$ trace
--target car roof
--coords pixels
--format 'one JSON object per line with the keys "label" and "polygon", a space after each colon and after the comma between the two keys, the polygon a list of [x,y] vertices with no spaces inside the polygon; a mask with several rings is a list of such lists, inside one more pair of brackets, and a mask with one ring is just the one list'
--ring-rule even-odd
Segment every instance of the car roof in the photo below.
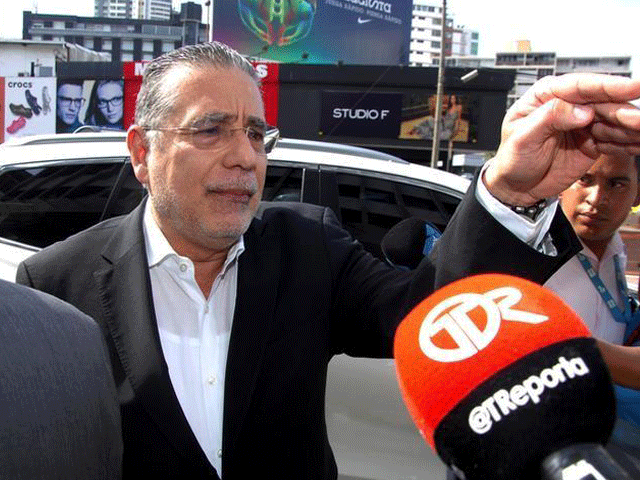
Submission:
{"label": "car roof", "polygon": [[[470,183],[469,179],[440,170],[409,162],[389,154],[366,148],[328,142],[282,138],[269,155],[269,161],[275,165],[284,162],[302,167],[308,166],[312,167],[321,166],[328,170],[333,168],[342,170],[365,171],[401,178],[410,183],[428,182],[462,194],[466,191]],[[17,165],[24,166],[32,162],[34,167],[53,162],[68,160],[122,159],[129,156],[125,141],[126,132],[101,131],[72,134],[48,134],[14,138],[0,145],[0,169],[10,168]]]}

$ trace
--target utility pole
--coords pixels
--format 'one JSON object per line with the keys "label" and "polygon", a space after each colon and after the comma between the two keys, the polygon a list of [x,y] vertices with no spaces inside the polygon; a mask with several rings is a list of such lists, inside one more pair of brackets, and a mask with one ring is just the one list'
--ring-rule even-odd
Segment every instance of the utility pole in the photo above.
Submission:
{"label": "utility pole", "polygon": [[212,22],[212,17],[210,13],[211,0],[206,0],[204,4],[207,8],[206,9],[206,13],[207,35],[207,39],[208,43],[213,41],[212,28],[213,27]]}
{"label": "utility pole", "polygon": [[440,53],[438,73],[436,99],[436,105],[434,115],[434,122],[431,163],[430,165],[433,169],[437,167],[437,160],[439,155],[440,139],[440,127],[442,112],[442,103],[445,65],[446,12],[446,0],[443,0],[442,13],[442,23]]}

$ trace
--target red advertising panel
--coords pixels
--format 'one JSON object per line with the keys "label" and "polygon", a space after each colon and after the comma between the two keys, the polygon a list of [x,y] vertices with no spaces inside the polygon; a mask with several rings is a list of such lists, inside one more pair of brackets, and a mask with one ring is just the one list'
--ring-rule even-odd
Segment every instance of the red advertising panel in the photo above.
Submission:
{"label": "red advertising panel", "polygon": [[262,95],[265,108],[265,115],[267,123],[277,127],[278,115],[279,87],[279,64],[274,62],[255,62],[253,64],[261,80],[262,88]]}
{"label": "red advertising panel", "polygon": [[127,129],[134,123],[135,109],[138,91],[139,91],[144,71],[148,62],[124,62],[123,65],[124,89],[124,95],[125,99],[124,104],[124,128]]}
{"label": "red advertising panel", "polygon": [[[265,107],[265,114],[267,123],[276,126],[278,117],[279,73],[279,64],[271,62],[259,62],[253,64],[261,80],[262,86],[262,94]],[[123,62],[124,89],[124,128],[128,129],[134,122],[136,100],[140,87],[145,67],[148,62]]]}

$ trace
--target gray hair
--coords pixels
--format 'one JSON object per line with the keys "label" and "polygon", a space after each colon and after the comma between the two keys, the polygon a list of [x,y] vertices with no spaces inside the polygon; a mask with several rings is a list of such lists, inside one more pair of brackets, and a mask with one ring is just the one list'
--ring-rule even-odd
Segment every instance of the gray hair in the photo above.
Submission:
{"label": "gray hair", "polygon": [[160,122],[166,119],[172,110],[176,99],[174,93],[166,91],[164,80],[170,70],[183,66],[190,67],[194,69],[215,68],[231,68],[236,67],[247,74],[259,85],[259,78],[253,66],[238,52],[226,45],[218,42],[211,42],[185,46],[162,55],[153,60],[146,66],[136,103],[135,124],[154,127]]}

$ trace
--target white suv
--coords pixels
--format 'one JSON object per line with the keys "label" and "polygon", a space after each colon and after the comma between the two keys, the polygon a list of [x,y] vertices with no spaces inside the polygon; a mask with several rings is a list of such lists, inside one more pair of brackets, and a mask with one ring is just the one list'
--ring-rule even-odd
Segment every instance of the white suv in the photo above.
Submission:
{"label": "white suv", "polygon": [[[18,263],[40,249],[107,218],[127,213],[139,203],[145,192],[134,177],[122,132],[47,135],[22,138],[0,145],[0,277],[13,282]],[[273,201],[302,201],[331,207],[348,231],[375,255],[381,256],[380,241],[388,229],[404,218],[418,217],[444,229],[469,184],[467,179],[437,170],[406,162],[390,155],[366,149],[322,142],[282,139],[270,154],[263,199]],[[396,382],[393,360],[356,359],[342,355],[331,360],[327,387],[327,427],[342,479],[395,479],[445,479],[445,468],[420,437],[405,409]]]}

